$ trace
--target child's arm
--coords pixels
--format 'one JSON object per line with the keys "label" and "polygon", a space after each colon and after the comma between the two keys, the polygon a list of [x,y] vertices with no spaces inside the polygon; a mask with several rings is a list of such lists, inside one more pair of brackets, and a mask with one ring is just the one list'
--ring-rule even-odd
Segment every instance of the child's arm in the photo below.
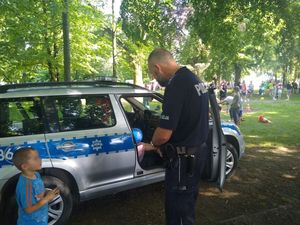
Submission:
{"label": "child's arm", "polygon": [[52,190],[51,190],[48,192],[47,192],[46,196],[42,198],[39,202],[33,205],[31,205],[25,208],[24,211],[29,214],[33,212],[34,212],[39,209],[53,199],[58,195],[59,195],[59,190],[60,189],[56,188]]}
{"label": "child's arm", "polygon": [[142,146],[142,149],[145,151],[151,151],[156,150],[158,149],[151,144],[142,142],[138,144],[138,146]]}

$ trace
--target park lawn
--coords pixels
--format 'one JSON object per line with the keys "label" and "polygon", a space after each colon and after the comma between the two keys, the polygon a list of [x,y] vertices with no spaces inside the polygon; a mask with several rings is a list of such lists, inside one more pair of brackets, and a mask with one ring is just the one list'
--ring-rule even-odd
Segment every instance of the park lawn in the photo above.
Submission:
{"label": "park lawn", "polygon": [[[256,95],[248,102],[244,103],[244,117],[245,121],[241,122],[240,128],[245,138],[247,148],[268,148],[285,147],[300,148],[300,136],[299,132],[300,128],[300,94],[292,95],[290,102],[285,100],[285,95],[283,95],[282,100],[273,101],[269,96],[260,97]],[[268,124],[258,123],[258,116],[263,115],[273,123]],[[226,121],[230,118],[227,113],[222,112],[222,119]]]}

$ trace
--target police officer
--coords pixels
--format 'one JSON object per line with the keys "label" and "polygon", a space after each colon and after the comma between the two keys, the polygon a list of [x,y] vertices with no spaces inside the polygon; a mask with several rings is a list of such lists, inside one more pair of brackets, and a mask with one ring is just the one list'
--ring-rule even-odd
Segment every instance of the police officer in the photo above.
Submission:
{"label": "police officer", "polygon": [[209,111],[207,90],[202,81],[186,67],[182,67],[178,65],[170,52],[163,49],[156,49],[149,55],[148,62],[149,71],[161,86],[165,87],[165,91],[163,104],[159,127],[155,131],[151,141],[154,147],[160,148],[162,153],[166,155],[167,161],[165,183],[165,203],[166,225],[195,225],[195,206],[198,194],[199,182],[207,157],[207,148],[205,144],[208,134],[208,119]]}

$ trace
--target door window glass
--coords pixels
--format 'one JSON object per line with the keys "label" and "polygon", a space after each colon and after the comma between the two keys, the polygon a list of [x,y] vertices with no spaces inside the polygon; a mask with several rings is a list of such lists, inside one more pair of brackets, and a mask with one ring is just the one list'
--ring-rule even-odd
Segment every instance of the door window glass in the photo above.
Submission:
{"label": "door window glass", "polygon": [[158,113],[160,113],[162,112],[162,108],[161,105],[163,104],[156,99],[152,97],[148,96],[144,96],[142,97],[134,97],[135,100],[139,102],[144,106],[146,110],[154,111]]}
{"label": "door window glass", "polygon": [[17,98],[11,99],[0,100],[0,137],[6,137],[27,135],[38,134],[44,133],[44,123],[41,109],[40,98]]}
{"label": "door window glass", "polygon": [[49,126],[49,130],[52,132],[65,131],[79,130],[101,128],[113,127],[116,123],[115,117],[111,103],[108,95],[103,96],[70,96],[48,97],[44,99],[45,105],[45,110]]}

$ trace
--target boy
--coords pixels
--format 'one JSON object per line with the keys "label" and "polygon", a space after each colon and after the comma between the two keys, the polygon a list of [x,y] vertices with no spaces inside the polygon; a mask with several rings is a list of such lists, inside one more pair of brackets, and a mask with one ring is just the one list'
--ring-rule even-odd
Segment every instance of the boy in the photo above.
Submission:
{"label": "boy", "polygon": [[233,98],[232,102],[230,106],[230,117],[235,121],[233,122],[237,125],[239,125],[240,121],[240,117],[241,103],[240,90],[238,86],[237,85],[234,89],[235,94]]}
{"label": "boy", "polygon": [[40,159],[37,151],[32,148],[28,147],[19,149],[14,153],[13,160],[14,164],[21,172],[17,185],[16,190],[16,197],[18,206],[19,208],[17,225],[48,225],[48,202],[55,198],[59,194],[59,190],[57,188],[53,190],[49,191],[45,194],[45,190],[43,182],[40,175],[37,171],[41,169],[41,159]]}

